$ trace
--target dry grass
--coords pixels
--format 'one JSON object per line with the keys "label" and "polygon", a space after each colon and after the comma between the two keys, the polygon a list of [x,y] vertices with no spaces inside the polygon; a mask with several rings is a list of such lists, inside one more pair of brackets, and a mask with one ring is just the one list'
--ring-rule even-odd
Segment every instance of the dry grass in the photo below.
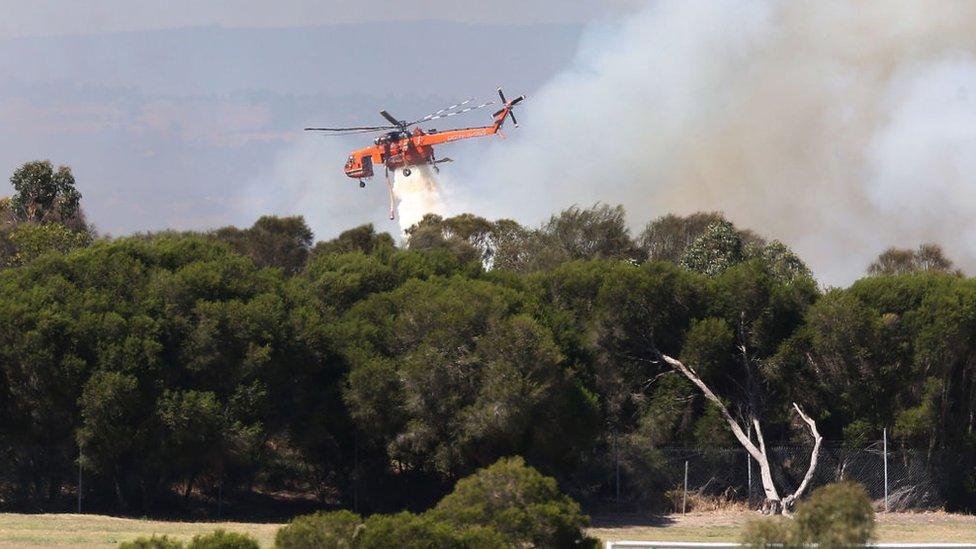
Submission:
{"label": "dry grass", "polygon": [[[589,534],[602,540],[681,541],[738,541],[740,530],[747,520],[758,517],[754,511],[723,511],[719,512],[697,512],[648,518],[622,517],[595,517]],[[921,543],[926,542],[976,542],[976,515],[961,515],[938,512],[878,514],[877,542]]]}
{"label": "dry grass", "polygon": [[[154,534],[165,535],[187,541],[197,534],[208,533],[218,528],[252,535],[265,547],[271,547],[279,524],[238,523],[176,522],[130,519],[93,515],[57,514],[0,514],[0,548],[74,548],[113,547],[120,542]],[[594,517],[594,526],[589,533],[603,540],[718,541],[737,541],[742,525],[757,514],[746,511],[720,511],[716,512],[695,512],[684,515],[670,515],[658,517]],[[976,516],[941,513],[893,513],[878,515],[878,542],[976,542]]]}
{"label": "dry grass", "polygon": [[271,547],[279,524],[266,524],[222,522],[173,522],[119,518],[95,515],[59,514],[0,514],[0,548],[40,548],[44,547],[67,548],[114,547],[120,542],[155,534],[188,541],[195,535],[209,533],[218,528],[248,534],[256,538],[263,547]]}

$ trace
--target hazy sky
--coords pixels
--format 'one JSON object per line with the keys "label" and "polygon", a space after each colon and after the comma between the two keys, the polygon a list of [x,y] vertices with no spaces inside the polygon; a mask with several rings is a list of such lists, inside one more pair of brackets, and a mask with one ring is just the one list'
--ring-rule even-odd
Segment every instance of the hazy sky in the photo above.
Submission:
{"label": "hazy sky", "polygon": [[255,28],[313,26],[346,23],[433,20],[473,23],[531,24],[546,23],[579,23],[603,17],[626,5],[628,0],[534,0],[530,2],[515,0],[474,1],[470,0],[324,0],[169,0],[162,2],[123,0],[3,0],[0,4],[3,8],[3,16],[0,20],[0,38],[154,30],[202,26],[220,26],[230,28]]}
{"label": "hazy sky", "polygon": [[[347,149],[363,146],[362,140],[323,137],[300,132],[307,125],[380,123],[377,112],[383,107],[403,117],[421,116],[464,98],[491,99],[498,84],[515,93],[532,93],[570,64],[585,26],[618,16],[627,5],[617,0],[478,1],[434,0],[411,2],[388,0],[331,1],[289,0],[274,2],[243,0],[136,2],[127,0],[0,2],[0,173],[8,174],[25,161],[42,158],[73,167],[89,218],[103,232],[116,235],[165,228],[208,228],[232,223],[246,225],[263,213],[304,214],[321,238],[370,220],[387,231],[382,183],[362,191],[340,171]],[[471,126],[488,120],[484,110],[458,123]],[[8,184],[0,183],[0,195],[11,192]],[[294,196],[315,197],[315,205]]]}
{"label": "hazy sky", "polygon": [[[0,2],[0,174],[8,174],[25,161],[43,158],[73,167],[89,218],[104,233],[249,225],[263,214],[303,215],[320,239],[369,221],[395,235],[401,228],[386,218],[387,194],[380,175],[364,190],[341,172],[348,151],[370,142],[362,136],[328,137],[300,131],[308,125],[383,124],[377,112],[383,108],[402,118],[418,118],[463,98],[496,99],[495,86],[530,97],[517,111],[522,128],[505,128],[506,139],[463,140],[436,151],[455,160],[438,177],[444,215],[467,211],[489,217],[511,217],[532,227],[570,204],[623,203],[635,233],[652,217],[719,209],[738,225],[790,244],[828,285],[851,282],[886,247],[938,242],[966,272],[976,272],[976,2],[969,0],[650,0],[424,1],[365,0],[328,2],[239,0],[142,2],[119,0]],[[439,129],[488,123],[491,108],[436,124]]]}

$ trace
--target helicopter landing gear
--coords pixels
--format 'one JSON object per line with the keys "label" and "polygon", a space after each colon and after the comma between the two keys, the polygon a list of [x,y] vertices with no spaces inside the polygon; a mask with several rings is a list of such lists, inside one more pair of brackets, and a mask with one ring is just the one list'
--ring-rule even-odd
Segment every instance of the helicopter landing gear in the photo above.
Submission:
{"label": "helicopter landing gear", "polygon": [[366,184],[367,183],[363,180],[359,180],[359,187],[361,188],[365,188]]}
{"label": "helicopter landing gear", "polygon": [[408,168],[404,168],[403,170],[403,174],[405,177],[409,177],[411,175],[412,171]]}

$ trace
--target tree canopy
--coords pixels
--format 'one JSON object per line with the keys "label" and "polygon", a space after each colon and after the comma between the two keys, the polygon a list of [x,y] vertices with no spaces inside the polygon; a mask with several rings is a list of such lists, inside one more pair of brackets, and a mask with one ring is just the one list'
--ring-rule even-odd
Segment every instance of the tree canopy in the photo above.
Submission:
{"label": "tree canopy", "polygon": [[[713,213],[661,218],[632,240],[621,206],[570,207],[537,228],[469,215],[424,217],[402,242],[365,224],[317,244],[303,218],[262,217],[250,228],[96,238],[66,222],[73,199],[64,173],[36,163],[17,172],[21,195],[0,205],[0,412],[6,420],[0,424],[0,503],[16,509],[51,509],[69,493],[79,461],[90,478],[84,496],[110,509],[144,510],[260,490],[312,494],[320,503],[377,512],[430,507],[459,479],[509,456],[519,456],[584,502],[605,497],[613,474],[605,455],[613,450],[630,482],[623,497],[649,498],[664,492],[655,452],[672,445],[704,447],[728,444],[731,438],[714,406],[658,358],[658,350],[693,364],[742,417],[762,415],[766,439],[790,444],[805,440],[787,411],[795,400],[816,419],[825,438],[859,445],[888,428],[894,443],[926,452],[976,453],[976,285],[928,248],[913,253],[912,268],[878,272],[845,288],[821,289],[802,260],[785,245],[742,229]],[[946,504],[957,509],[972,501],[972,462],[961,462]],[[58,189],[42,191],[49,174]]]}

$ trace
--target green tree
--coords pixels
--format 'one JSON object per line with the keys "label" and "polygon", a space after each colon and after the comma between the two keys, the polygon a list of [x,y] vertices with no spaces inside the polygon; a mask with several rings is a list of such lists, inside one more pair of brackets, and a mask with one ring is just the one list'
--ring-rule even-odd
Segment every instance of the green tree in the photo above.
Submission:
{"label": "green tree", "polygon": [[123,507],[128,507],[126,481],[122,476],[125,464],[138,457],[139,424],[142,414],[140,409],[143,405],[138,386],[138,381],[134,376],[116,372],[100,371],[93,374],[85,384],[79,402],[83,425],[78,429],[76,438],[88,471],[97,471],[112,481],[118,502]]}
{"label": "green tree", "polygon": [[704,233],[709,226],[717,222],[724,221],[723,215],[718,212],[698,212],[685,216],[678,216],[670,213],[650,221],[638,237],[638,245],[644,252],[650,261],[667,261],[678,264],[688,247]]}
{"label": "green tree", "polygon": [[[520,294],[495,284],[456,277],[449,279],[412,280],[388,294],[376,294],[353,308],[343,324],[351,332],[341,337],[349,345],[346,352],[352,365],[345,397],[353,417],[378,448],[385,448],[391,459],[420,470],[435,471],[448,478],[514,451],[540,457],[562,456],[591,436],[586,428],[593,406],[563,367],[562,358],[548,331],[530,318],[517,314]],[[572,430],[561,427],[569,422],[575,426]]]}
{"label": "green tree", "polygon": [[312,252],[313,256],[359,252],[366,254],[392,252],[395,247],[394,239],[387,233],[376,233],[372,223],[344,231],[336,238],[332,240],[317,242]]}
{"label": "green tree", "polygon": [[946,257],[942,248],[935,244],[929,243],[921,245],[915,250],[892,247],[881,253],[875,261],[870,264],[867,270],[868,274],[874,276],[905,274],[915,272],[928,271],[948,273],[959,272],[954,270],[952,261]]}
{"label": "green tree", "polygon": [[722,220],[710,224],[703,233],[688,246],[681,260],[681,265],[693,271],[712,276],[720,274],[729,268],[741,262],[745,259],[742,240],[732,223]]}
{"label": "green tree", "polygon": [[250,229],[241,230],[234,227],[228,227],[217,230],[214,234],[217,239],[228,242],[238,253],[250,257],[258,267],[279,267],[287,274],[292,275],[303,269],[313,241],[313,233],[301,216],[289,217],[261,216]]}
{"label": "green tree", "polygon": [[11,202],[13,211],[20,221],[40,222],[65,222],[75,216],[79,208],[81,196],[75,186],[75,180],[69,167],[60,165],[55,172],[50,160],[27,162],[16,170],[9,180],[15,191]]}
{"label": "green tree", "polygon": [[44,254],[51,252],[67,253],[72,250],[84,247],[91,243],[91,235],[86,232],[74,231],[58,223],[35,224],[31,223],[21,223],[5,234],[0,235],[0,239],[5,239],[7,243],[7,252],[0,252],[0,266],[15,266],[30,262]]}

